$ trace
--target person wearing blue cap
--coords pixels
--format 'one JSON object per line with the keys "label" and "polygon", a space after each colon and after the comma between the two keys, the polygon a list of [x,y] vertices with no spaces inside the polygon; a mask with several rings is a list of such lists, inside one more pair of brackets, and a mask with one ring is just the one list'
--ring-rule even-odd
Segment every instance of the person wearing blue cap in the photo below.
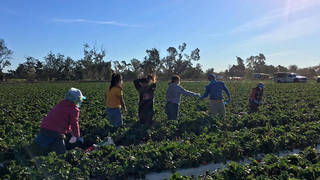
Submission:
{"label": "person wearing blue cap", "polygon": [[251,94],[249,101],[250,107],[250,111],[251,113],[254,112],[258,111],[259,106],[261,106],[263,102],[262,97],[263,99],[264,84],[260,82],[257,86],[258,87],[253,88]]}
{"label": "person wearing blue cap", "polygon": [[220,116],[225,116],[226,112],[225,108],[225,104],[223,100],[223,92],[224,90],[228,97],[227,103],[231,101],[231,97],[228,88],[226,87],[224,82],[216,80],[216,76],[213,74],[209,74],[208,77],[208,79],[210,82],[206,87],[205,93],[199,98],[202,99],[203,99],[210,95],[210,102],[211,116],[222,115]]}
{"label": "person wearing blue cap", "polygon": [[43,148],[49,151],[53,151],[58,154],[62,154],[66,152],[65,142],[64,140],[66,136],[64,135],[70,132],[72,136],[69,142],[72,144],[78,142],[84,143],[84,139],[80,137],[79,120],[79,109],[82,102],[86,97],[82,95],[81,90],[74,88],[68,90],[65,96],[65,99],[61,101],[49,112],[47,116],[43,118],[41,125],[40,131],[35,141],[39,145]]}

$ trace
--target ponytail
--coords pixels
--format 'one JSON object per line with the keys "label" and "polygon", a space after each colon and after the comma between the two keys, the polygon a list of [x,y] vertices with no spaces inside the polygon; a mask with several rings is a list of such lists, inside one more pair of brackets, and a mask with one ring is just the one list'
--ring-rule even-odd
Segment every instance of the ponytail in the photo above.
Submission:
{"label": "ponytail", "polygon": [[118,85],[118,83],[122,80],[122,76],[119,74],[113,73],[112,76],[111,83],[109,88],[110,90],[114,87]]}

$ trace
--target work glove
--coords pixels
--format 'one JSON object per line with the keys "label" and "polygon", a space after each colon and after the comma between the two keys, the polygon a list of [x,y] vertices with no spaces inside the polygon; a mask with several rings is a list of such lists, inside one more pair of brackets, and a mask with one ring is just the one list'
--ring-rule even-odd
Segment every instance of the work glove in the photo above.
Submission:
{"label": "work glove", "polygon": [[82,137],[78,137],[72,136],[70,140],[69,141],[70,144],[76,143],[78,141],[82,143],[83,145],[84,141]]}
{"label": "work glove", "polygon": [[72,144],[76,142],[77,141],[77,137],[73,136],[72,136],[69,141],[70,144]]}

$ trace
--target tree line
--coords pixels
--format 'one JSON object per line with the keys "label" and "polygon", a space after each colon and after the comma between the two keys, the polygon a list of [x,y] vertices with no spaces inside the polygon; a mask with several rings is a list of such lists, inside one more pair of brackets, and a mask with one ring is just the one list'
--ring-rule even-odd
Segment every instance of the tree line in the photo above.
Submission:
{"label": "tree line", "polygon": [[[25,62],[18,65],[15,70],[10,70],[4,74],[3,69],[11,65],[13,51],[7,48],[4,41],[0,39],[0,80],[15,79],[26,79],[29,81],[49,81],[88,80],[110,80],[112,73],[117,72],[122,74],[125,80],[131,80],[146,74],[156,73],[159,78],[168,79],[174,74],[178,74],[185,79],[199,80],[205,78],[208,73],[216,73],[212,67],[204,71],[200,63],[198,63],[200,59],[200,50],[197,48],[186,54],[187,43],[183,43],[177,47],[168,47],[166,56],[161,57],[159,52],[156,48],[146,49],[146,56],[141,60],[134,58],[129,61],[106,61],[106,51],[102,48],[99,49],[94,46],[84,45],[83,50],[83,57],[77,60],[75,60],[68,56],[58,53],[49,52],[43,59],[39,59],[29,56],[25,58]],[[272,74],[276,72],[294,72],[311,77],[320,74],[320,66],[316,66],[308,68],[299,68],[295,65],[285,67],[280,65],[276,66],[266,64],[266,58],[263,53],[258,55],[249,57],[245,60],[239,57],[236,57],[237,64],[231,65],[223,72],[219,72],[218,74],[229,77],[250,77],[254,73],[263,73]]]}
{"label": "tree line", "polygon": [[316,76],[320,74],[320,65],[304,68],[300,68],[299,69],[297,65],[291,65],[288,67],[282,66],[280,65],[276,66],[272,65],[268,65],[266,62],[266,58],[264,54],[260,53],[260,54],[255,56],[251,56],[245,60],[244,60],[240,57],[236,57],[237,61],[237,64],[231,66],[225,71],[225,75],[232,77],[244,77],[248,78],[252,77],[253,72],[254,73],[263,73],[272,75],[273,74],[277,72],[291,72],[306,76],[311,78]]}

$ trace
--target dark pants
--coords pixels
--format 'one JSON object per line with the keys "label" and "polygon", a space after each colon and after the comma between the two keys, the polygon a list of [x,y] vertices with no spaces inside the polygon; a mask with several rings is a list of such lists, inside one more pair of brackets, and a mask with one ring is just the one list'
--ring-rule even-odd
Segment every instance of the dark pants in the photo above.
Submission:
{"label": "dark pants", "polygon": [[66,148],[64,139],[56,139],[51,145],[50,143],[49,150],[50,151],[56,152],[56,154],[64,154],[66,152]]}
{"label": "dark pants", "polygon": [[139,115],[140,123],[143,124],[147,124],[151,125],[152,124],[153,114],[154,113],[153,110],[153,101],[149,102],[144,102],[139,104]]}
{"label": "dark pants", "polygon": [[179,105],[175,103],[167,102],[165,111],[167,115],[168,120],[177,120],[178,114]]}
{"label": "dark pants", "polygon": [[251,113],[256,112],[258,111],[259,107],[259,105],[253,102],[250,102],[250,111]]}
{"label": "dark pants", "polygon": [[42,128],[41,127],[40,132],[35,140],[36,143],[38,144],[44,149],[50,152],[53,151],[57,153],[55,154],[62,154],[66,152],[65,141],[64,142],[65,136],[62,134],[57,133],[59,132],[53,132],[55,131],[47,130]]}

